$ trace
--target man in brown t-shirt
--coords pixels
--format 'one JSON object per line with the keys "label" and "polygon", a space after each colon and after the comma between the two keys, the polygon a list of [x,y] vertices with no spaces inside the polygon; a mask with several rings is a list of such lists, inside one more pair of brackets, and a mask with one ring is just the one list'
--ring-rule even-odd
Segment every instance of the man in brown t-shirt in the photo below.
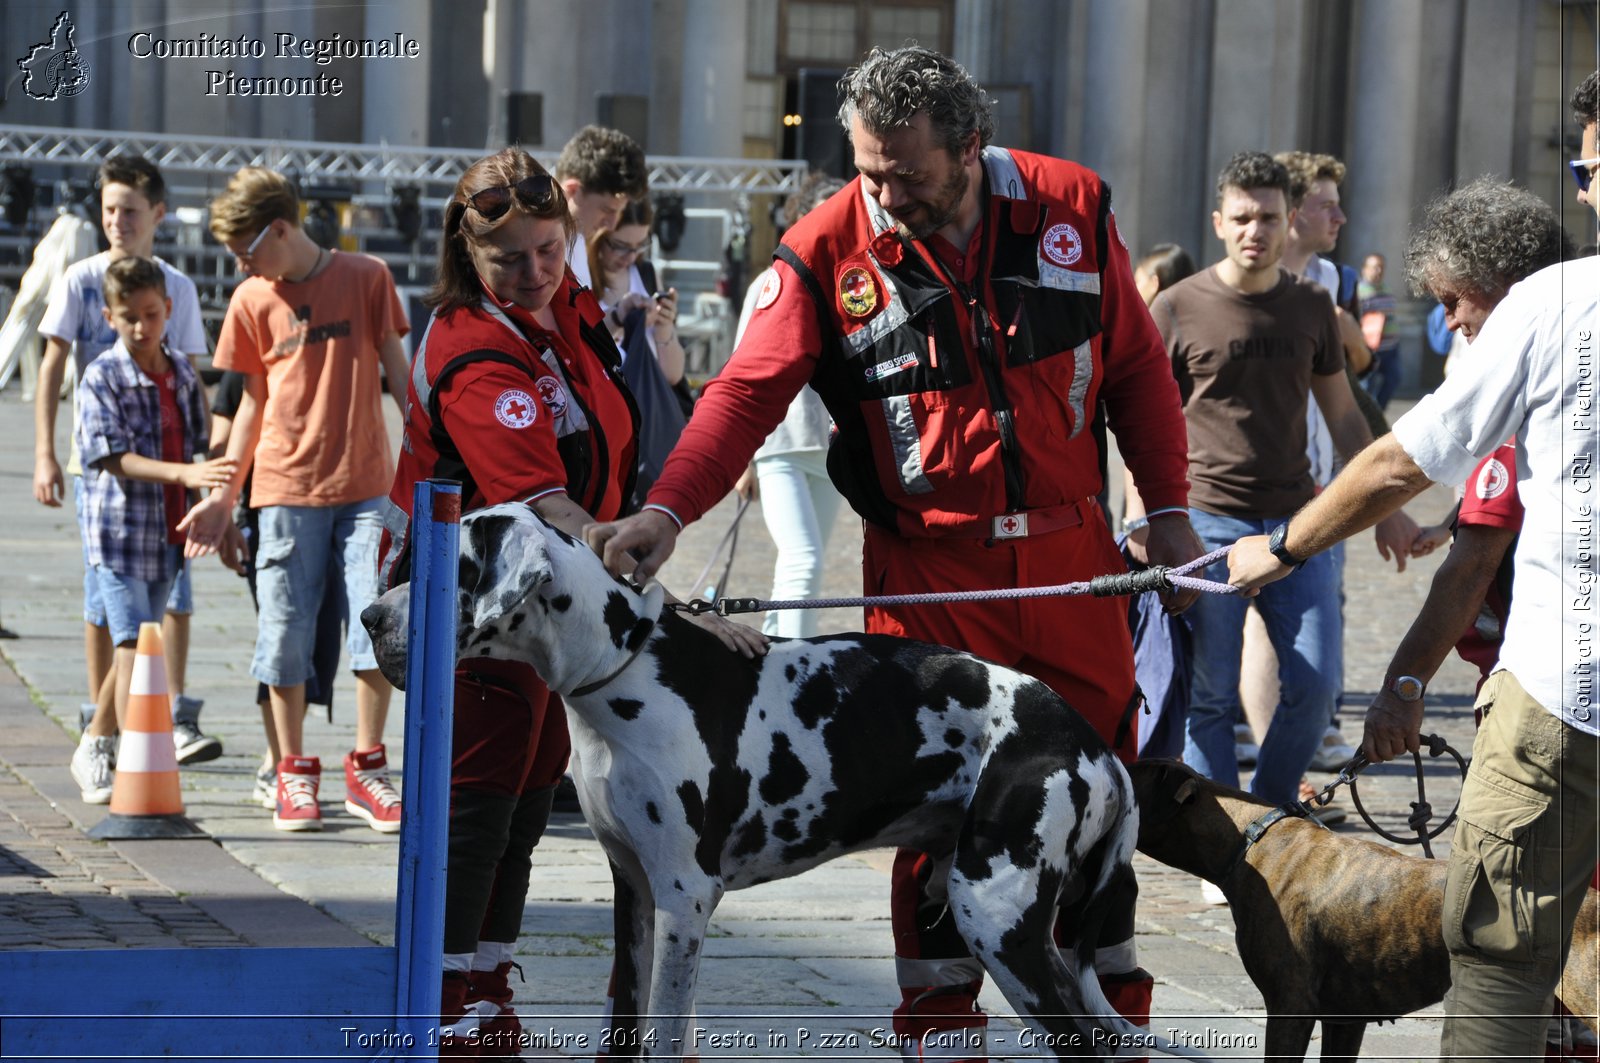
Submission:
{"label": "man in brown t-shirt", "polygon": [[[1245,152],[1231,159],[1220,176],[1213,226],[1227,253],[1222,260],[1161,294],[1151,310],[1168,347],[1189,426],[1190,519],[1208,550],[1277,528],[1310,499],[1315,489],[1307,456],[1306,415],[1308,399],[1314,395],[1339,453],[1346,460],[1372,439],[1351,393],[1334,310],[1324,290],[1279,268],[1292,213],[1288,205],[1289,176],[1284,166],[1261,152]],[[1325,729],[1338,671],[1323,657],[1339,619],[1338,586],[1333,561],[1324,553],[1256,600],[1280,662],[1280,701],[1263,743],[1251,791],[1276,804],[1292,800]],[[1238,689],[1245,599],[1203,594],[1189,613],[1194,634],[1192,687],[1184,759],[1207,777],[1237,785],[1233,727],[1240,711]],[[1218,563],[1208,578],[1226,579],[1226,564]]]}

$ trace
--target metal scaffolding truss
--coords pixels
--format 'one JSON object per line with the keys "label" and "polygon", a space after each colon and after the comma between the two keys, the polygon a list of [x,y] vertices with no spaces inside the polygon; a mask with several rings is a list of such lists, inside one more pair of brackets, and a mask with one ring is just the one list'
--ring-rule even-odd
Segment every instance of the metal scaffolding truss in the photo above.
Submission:
{"label": "metal scaffolding truss", "polygon": [[[101,130],[75,130],[0,124],[0,163],[95,167],[108,155],[118,151],[145,155],[166,171],[226,176],[243,166],[261,166],[281,171],[296,170],[306,180],[336,182],[363,181],[449,185],[484,152],[461,149],[216,137],[177,138],[133,132]],[[722,159],[658,156],[650,158],[650,184],[653,192],[711,192],[783,195],[798,189],[807,164],[799,160]],[[532,153],[547,168],[554,166],[554,154]]]}

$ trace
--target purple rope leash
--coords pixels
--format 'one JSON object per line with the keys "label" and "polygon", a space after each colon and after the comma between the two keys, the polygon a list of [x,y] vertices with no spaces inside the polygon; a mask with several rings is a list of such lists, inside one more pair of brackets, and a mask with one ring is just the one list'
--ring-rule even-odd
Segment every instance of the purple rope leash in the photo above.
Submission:
{"label": "purple rope leash", "polygon": [[1228,545],[1176,568],[1155,566],[1136,572],[1100,576],[1087,581],[1036,587],[822,599],[765,600],[752,598],[719,598],[714,604],[698,600],[679,606],[682,610],[695,614],[712,611],[724,616],[740,613],[796,609],[851,608],[861,606],[894,607],[930,604],[1090,595],[1104,597],[1182,589],[1221,594],[1237,594],[1237,588],[1188,574],[1227,556],[1233,547]]}

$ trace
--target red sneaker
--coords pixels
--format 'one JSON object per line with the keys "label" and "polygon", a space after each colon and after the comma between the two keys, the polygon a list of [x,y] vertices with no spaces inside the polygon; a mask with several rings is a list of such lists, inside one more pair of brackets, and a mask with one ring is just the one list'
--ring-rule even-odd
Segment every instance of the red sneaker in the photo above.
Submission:
{"label": "red sneaker", "polygon": [[385,747],[381,744],[367,752],[353,751],[344,757],[344,770],[347,794],[345,808],[350,813],[364,819],[374,829],[383,833],[395,833],[401,830],[401,797],[389,779]]}
{"label": "red sneaker", "polygon": [[512,1007],[513,991],[509,984],[509,972],[515,967],[521,977],[521,966],[506,960],[491,971],[474,970],[469,973],[470,987],[466,997],[466,1004],[469,1008],[476,1004],[480,1015],[479,1040],[482,1055],[515,1057],[520,1054],[523,1036],[520,1020]]}
{"label": "red sneaker", "polygon": [[275,828],[286,831],[313,831],[322,829],[322,820],[317,801],[320,778],[320,763],[317,757],[291,756],[283,759],[278,766],[275,810],[273,820]]}

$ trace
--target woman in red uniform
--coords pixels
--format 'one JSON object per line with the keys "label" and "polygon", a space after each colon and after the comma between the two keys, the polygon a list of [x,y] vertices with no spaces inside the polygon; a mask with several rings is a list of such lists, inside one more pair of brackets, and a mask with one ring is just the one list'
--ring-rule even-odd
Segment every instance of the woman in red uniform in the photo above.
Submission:
{"label": "woman in red uniform", "polygon": [[[619,358],[597,303],[565,267],[575,229],[559,185],[527,152],[509,148],[475,163],[460,179],[445,210],[436,285],[427,298],[434,314],[412,365],[403,450],[386,514],[381,563],[386,587],[405,581],[409,572],[409,517],[414,483],[433,476],[461,480],[463,510],[524,500],[550,523],[577,536],[590,521],[616,519],[631,496],[636,461],[638,414],[620,374]],[[479,657],[458,662],[456,683],[441,1015],[457,1027],[456,1054],[513,1050],[518,1031],[508,979],[530,874],[532,850],[542,834],[570,748],[562,705],[527,664]],[[730,647],[753,652],[758,635],[719,621],[713,627]]]}

